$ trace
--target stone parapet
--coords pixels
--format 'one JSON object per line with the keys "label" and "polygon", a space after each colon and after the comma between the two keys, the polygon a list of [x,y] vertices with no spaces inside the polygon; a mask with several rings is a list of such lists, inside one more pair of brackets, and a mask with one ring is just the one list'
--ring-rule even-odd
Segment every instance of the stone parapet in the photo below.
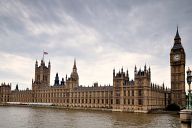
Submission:
{"label": "stone parapet", "polygon": [[192,119],[192,110],[184,109],[185,110],[181,110],[180,113],[180,121],[183,123],[191,123]]}

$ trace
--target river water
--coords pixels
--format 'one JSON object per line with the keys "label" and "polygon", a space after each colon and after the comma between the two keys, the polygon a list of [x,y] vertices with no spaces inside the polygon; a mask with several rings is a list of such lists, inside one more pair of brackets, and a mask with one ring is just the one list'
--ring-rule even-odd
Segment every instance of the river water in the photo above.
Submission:
{"label": "river water", "polygon": [[169,114],[149,114],[133,113],[113,112],[96,111],[78,110],[55,109],[51,108],[41,108],[21,107],[0,107],[0,128],[180,128],[180,126],[179,115]]}

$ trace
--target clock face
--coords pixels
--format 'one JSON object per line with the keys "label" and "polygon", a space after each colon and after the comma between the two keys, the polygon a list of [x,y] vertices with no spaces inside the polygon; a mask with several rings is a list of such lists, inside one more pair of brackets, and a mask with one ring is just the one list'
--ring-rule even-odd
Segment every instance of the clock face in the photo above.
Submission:
{"label": "clock face", "polygon": [[179,61],[180,59],[180,55],[179,54],[175,54],[173,57],[174,62],[175,61]]}

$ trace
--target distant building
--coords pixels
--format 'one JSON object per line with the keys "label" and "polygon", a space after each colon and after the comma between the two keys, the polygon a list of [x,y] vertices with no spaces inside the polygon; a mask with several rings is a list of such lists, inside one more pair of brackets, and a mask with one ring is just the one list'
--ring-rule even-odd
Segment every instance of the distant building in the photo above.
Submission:
{"label": "distant building", "polygon": [[108,85],[100,86],[96,83],[90,87],[84,87],[79,85],[79,76],[77,71],[76,60],[74,63],[71,75],[61,79],[60,82],[58,72],[56,74],[53,86],[50,86],[50,80],[51,64],[50,61],[46,67],[44,60],[41,60],[40,66],[36,60],[35,67],[35,78],[32,82],[32,90],[26,89],[28,90],[20,91],[17,85],[15,90],[11,91],[11,85],[2,84],[0,87],[0,102],[17,102],[40,103],[52,103],[55,105],[72,108],[82,108],[105,109],[111,109],[114,111],[144,112],[146,112],[155,109],[163,109],[172,102],[177,104],[181,106],[185,106],[185,90],[184,92],[185,84],[184,80],[185,66],[185,54],[180,42],[180,38],[177,29],[177,33],[175,39],[175,43],[171,51],[170,57],[171,69],[171,90],[169,89],[163,84],[160,86],[151,82],[151,69],[145,65],[143,70],[139,69],[135,66],[134,75],[134,80],[130,80],[128,70],[124,72],[123,68],[117,72],[113,69],[113,86]]}

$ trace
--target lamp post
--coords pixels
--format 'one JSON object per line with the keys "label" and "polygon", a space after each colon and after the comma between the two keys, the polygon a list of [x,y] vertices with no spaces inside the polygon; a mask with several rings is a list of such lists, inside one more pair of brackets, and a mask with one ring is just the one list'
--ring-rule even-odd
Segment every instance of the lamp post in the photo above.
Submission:
{"label": "lamp post", "polygon": [[187,73],[187,82],[189,86],[188,95],[188,100],[187,109],[184,109],[180,111],[180,117],[181,123],[181,127],[185,127],[187,128],[192,126],[192,105],[191,90],[191,86],[192,76],[190,68],[189,67],[186,73]]}
{"label": "lamp post", "polygon": [[191,86],[192,76],[190,68],[188,68],[187,73],[187,82],[189,86],[189,88],[188,93],[189,91],[188,96],[188,107],[187,105],[188,109],[192,109],[192,107],[191,102],[192,104],[191,99]]}

